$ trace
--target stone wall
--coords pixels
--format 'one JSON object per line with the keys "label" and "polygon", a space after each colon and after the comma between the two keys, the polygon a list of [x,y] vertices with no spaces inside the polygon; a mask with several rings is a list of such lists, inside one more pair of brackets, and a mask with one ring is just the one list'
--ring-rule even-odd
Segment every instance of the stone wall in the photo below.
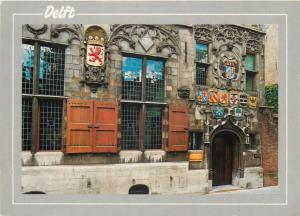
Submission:
{"label": "stone wall", "polygon": [[128,194],[129,188],[134,185],[142,184],[147,186],[151,194],[172,194],[195,193],[203,194],[208,193],[211,187],[208,182],[208,170],[188,170],[188,162],[173,162],[171,163],[146,163],[124,164],[107,165],[71,166],[46,166],[22,167],[22,192],[38,191],[46,193],[79,194]]}

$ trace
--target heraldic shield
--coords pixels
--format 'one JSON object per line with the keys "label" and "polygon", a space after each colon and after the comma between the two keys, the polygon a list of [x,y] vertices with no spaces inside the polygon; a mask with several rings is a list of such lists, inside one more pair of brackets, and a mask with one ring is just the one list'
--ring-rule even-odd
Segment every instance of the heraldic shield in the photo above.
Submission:
{"label": "heraldic shield", "polygon": [[107,36],[104,30],[99,26],[90,26],[85,33],[85,39],[82,45],[82,50],[84,50],[85,65],[84,76],[83,75],[84,81],[87,85],[90,85],[92,92],[96,92],[98,87],[104,85],[104,86],[108,84],[105,74],[106,60],[106,48],[105,48],[107,40]]}
{"label": "heraldic shield", "polygon": [[208,100],[210,105],[217,105],[218,103],[218,93],[217,89],[210,89],[208,93]]}
{"label": "heraldic shield", "polygon": [[238,106],[239,104],[239,97],[238,92],[230,92],[229,95],[229,102],[230,106]]}
{"label": "heraldic shield", "polygon": [[232,52],[230,51],[226,51],[221,54],[220,65],[219,67],[222,72],[223,79],[224,78],[231,80],[236,80],[238,76],[239,66],[238,59],[236,55]]}
{"label": "heraldic shield", "polygon": [[216,119],[220,119],[224,117],[225,113],[225,108],[221,106],[214,106],[213,109],[213,113]]}
{"label": "heraldic shield", "polygon": [[208,102],[208,94],[207,89],[198,89],[197,98],[198,103],[201,104],[207,104]]}
{"label": "heraldic shield", "polygon": [[241,107],[247,107],[248,103],[248,96],[245,94],[240,94],[239,99],[239,103]]}
{"label": "heraldic shield", "polygon": [[228,104],[228,93],[225,91],[219,91],[218,94],[219,100],[219,104],[223,106],[227,106]]}

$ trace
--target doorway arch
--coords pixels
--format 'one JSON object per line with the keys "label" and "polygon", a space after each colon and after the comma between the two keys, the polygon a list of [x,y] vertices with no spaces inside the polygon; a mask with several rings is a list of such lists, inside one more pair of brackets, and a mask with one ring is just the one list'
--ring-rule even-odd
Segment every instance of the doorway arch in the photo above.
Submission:
{"label": "doorway arch", "polygon": [[221,132],[216,135],[212,141],[212,168],[213,172],[212,181],[213,186],[224,185],[232,184],[232,179],[233,171],[237,169],[237,165],[236,161],[238,158],[238,139],[236,135],[231,132]]}
{"label": "doorway arch", "polygon": [[210,135],[209,153],[208,157],[209,179],[212,180],[212,185],[215,186],[220,185],[233,184],[234,178],[243,178],[244,174],[244,168],[243,157],[245,138],[245,134],[243,130],[239,127],[233,123],[231,118],[229,118],[221,124],[214,128]]}

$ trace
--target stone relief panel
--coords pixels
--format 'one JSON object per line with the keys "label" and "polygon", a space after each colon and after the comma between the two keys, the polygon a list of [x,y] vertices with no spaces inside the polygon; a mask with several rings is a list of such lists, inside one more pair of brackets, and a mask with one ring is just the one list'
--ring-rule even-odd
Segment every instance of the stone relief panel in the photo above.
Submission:
{"label": "stone relief panel", "polygon": [[121,51],[125,51],[142,53],[158,55],[165,57],[178,56],[180,52],[178,45],[178,32],[169,26],[155,25],[146,25],[128,24],[123,25],[113,25],[111,28],[112,34],[110,38],[109,45],[110,47],[115,46]]}
{"label": "stone relief panel", "polygon": [[76,44],[80,44],[84,37],[84,34],[83,25],[79,24],[67,25],[69,24],[55,24],[51,25],[51,37],[53,41],[56,41],[63,42],[71,44],[71,43]]}
{"label": "stone relief panel", "polygon": [[43,40],[43,39],[47,40],[50,40],[50,35],[49,26],[46,24],[27,24],[22,26],[22,36],[26,38],[31,38]]}

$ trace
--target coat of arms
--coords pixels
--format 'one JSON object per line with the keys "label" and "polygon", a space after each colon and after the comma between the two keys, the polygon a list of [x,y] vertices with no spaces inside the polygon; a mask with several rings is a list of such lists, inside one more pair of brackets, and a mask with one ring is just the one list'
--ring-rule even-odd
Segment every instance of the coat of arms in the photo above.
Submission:
{"label": "coat of arms", "polygon": [[105,51],[105,47],[96,45],[87,45],[87,55],[86,62],[88,65],[97,66],[101,66],[104,64],[105,58],[104,60],[105,54],[104,56]]}
{"label": "coat of arms", "polygon": [[208,93],[206,89],[198,89],[197,100],[199,104],[207,104],[208,100]]}
{"label": "coat of arms", "polygon": [[219,119],[223,118],[225,114],[225,110],[224,107],[220,106],[214,106],[213,111],[215,118]]}
{"label": "coat of arms", "polygon": [[87,28],[84,35],[84,40],[82,43],[82,50],[84,50],[84,68],[82,77],[84,82],[91,87],[91,92],[96,92],[99,86],[105,86],[108,84],[107,77],[105,73],[106,65],[106,48],[105,48],[107,41],[107,37],[106,33],[102,27],[94,25]]}
{"label": "coat of arms", "polygon": [[248,104],[249,108],[251,108],[255,109],[256,107],[257,101],[257,97],[251,96],[249,98]]}
{"label": "coat of arms", "polygon": [[222,72],[222,76],[227,79],[232,80],[236,80],[237,78],[239,67],[238,69],[239,63],[238,65],[238,60],[234,53],[228,51],[221,54],[220,65],[220,69]]}
{"label": "coat of arms", "polygon": [[247,107],[248,101],[248,96],[245,94],[240,94],[239,99],[239,103],[241,107]]}
{"label": "coat of arms", "polygon": [[233,116],[236,118],[242,118],[243,116],[243,109],[238,107],[235,107],[233,110]]}
{"label": "coat of arms", "polygon": [[219,104],[223,106],[227,106],[228,104],[228,93],[225,91],[219,91],[218,94],[219,100]]}
{"label": "coat of arms", "polygon": [[215,89],[211,89],[210,91],[209,89],[208,96],[208,100],[210,105],[217,105],[218,103],[218,91]]}
{"label": "coat of arms", "polygon": [[238,106],[239,104],[239,96],[237,92],[231,92],[229,95],[229,102],[230,106]]}

